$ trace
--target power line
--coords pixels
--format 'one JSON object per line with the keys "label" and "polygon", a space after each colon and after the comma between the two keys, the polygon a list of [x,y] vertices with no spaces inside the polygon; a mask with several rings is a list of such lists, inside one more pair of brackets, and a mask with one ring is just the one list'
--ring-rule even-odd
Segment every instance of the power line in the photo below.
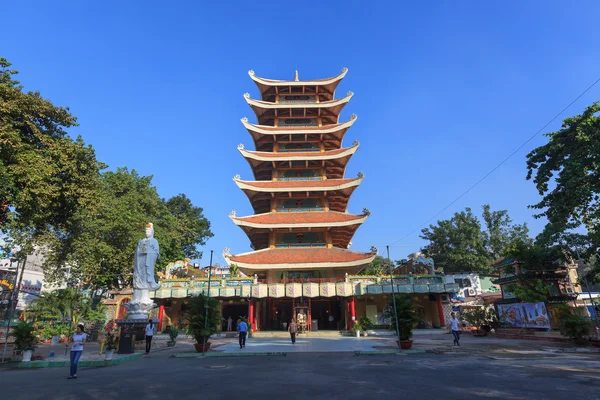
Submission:
{"label": "power line", "polygon": [[410,236],[441,214],[466,195],[494,172],[531,141],[568,109],[578,100],[596,85],[600,81],[600,77],[589,86],[541,128],[499,163],[468,189],[433,216],[419,226],[400,238],[390,243],[390,247],[395,243],[399,242]]}

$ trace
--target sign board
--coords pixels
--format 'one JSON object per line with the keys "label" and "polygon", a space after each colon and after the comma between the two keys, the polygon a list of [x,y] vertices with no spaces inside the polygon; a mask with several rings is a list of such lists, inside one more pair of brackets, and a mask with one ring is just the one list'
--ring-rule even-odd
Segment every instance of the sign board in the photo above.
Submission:
{"label": "sign board", "polygon": [[531,328],[550,328],[550,321],[546,305],[542,302],[537,303],[518,303],[498,305],[498,312],[501,326],[506,327]]}

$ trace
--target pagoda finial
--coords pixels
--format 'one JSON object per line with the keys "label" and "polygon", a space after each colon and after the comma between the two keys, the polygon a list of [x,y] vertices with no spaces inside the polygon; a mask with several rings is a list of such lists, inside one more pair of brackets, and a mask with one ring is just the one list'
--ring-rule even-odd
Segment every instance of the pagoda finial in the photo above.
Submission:
{"label": "pagoda finial", "polygon": [[297,83],[299,80],[299,76],[297,68],[295,71],[295,79],[294,79]]}

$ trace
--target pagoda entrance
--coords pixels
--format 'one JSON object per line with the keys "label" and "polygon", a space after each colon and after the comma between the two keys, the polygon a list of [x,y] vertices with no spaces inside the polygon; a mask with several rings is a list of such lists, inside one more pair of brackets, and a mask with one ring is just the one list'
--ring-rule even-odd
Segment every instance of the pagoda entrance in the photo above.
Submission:
{"label": "pagoda entrance", "polygon": [[340,300],[336,298],[316,298],[311,300],[311,327],[314,331],[314,323],[316,320],[317,326],[316,325],[317,330],[340,330],[344,329],[345,321],[345,315],[344,315]]}

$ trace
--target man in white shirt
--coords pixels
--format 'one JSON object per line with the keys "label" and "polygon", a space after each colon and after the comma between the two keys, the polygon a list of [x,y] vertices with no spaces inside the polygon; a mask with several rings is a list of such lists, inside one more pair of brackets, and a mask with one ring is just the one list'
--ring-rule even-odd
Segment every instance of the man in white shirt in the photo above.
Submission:
{"label": "man in white shirt", "polygon": [[454,337],[454,345],[460,346],[459,339],[460,341],[459,321],[456,317],[454,312],[451,312],[451,317],[449,321],[451,326],[451,330]]}

